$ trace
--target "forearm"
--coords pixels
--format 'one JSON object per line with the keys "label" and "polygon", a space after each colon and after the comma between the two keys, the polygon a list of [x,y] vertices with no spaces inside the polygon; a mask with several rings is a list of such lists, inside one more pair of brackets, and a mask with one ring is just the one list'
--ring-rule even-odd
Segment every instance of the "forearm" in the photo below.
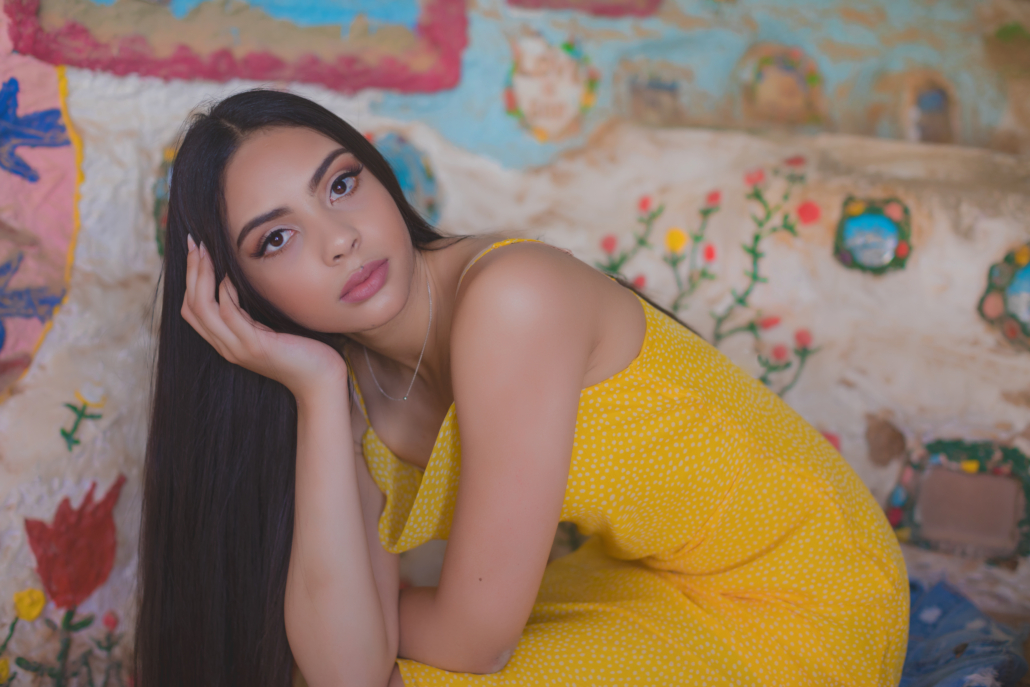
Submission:
{"label": "forearm", "polygon": [[309,685],[386,685],[396,658],[396,645],[390,638],[374,576],[364,528],[355,467],[346,385],[340,388],[298,396],[298,430],[294,535],[286,591],[286,623],[291,649]]}

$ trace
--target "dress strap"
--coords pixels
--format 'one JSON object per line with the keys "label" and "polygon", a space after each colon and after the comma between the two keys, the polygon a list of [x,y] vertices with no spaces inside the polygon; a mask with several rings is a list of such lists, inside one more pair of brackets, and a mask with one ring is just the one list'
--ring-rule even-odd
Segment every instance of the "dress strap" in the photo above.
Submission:
{"label": "dress strap", "polygon": [[349,360],[347,362],[349,380],[353,398],[357,400],[359,406],[367,424],[371,426],[370,420],[367,411],[363,397],[358,384],[357,379]]}
{"label": "dress strap", "polygon": [[[521,238],[509,238],[492,244],[474,256],[464,268],[459,278],[456,291],[460,289],[461,283],[469,269],[482,257],[493,250],[517,243],[529,242],[551,245],[537,239]],[[562,248],[554,247],[565,253],[572,255],[571,251]]]}

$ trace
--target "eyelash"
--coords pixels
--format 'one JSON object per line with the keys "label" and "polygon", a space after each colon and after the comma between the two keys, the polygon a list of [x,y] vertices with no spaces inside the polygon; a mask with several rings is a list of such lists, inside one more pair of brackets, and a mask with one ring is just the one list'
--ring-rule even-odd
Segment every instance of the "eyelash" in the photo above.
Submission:
{"label": "eyelash", "polygon": [[[342,180],[351,180],[353,181],[348,190],[338,196],[336,200],[351,194],[357,189],[358,183],[358,176],[363,170],[363,166],[359,165],[356,169],[348,170],[335,177],[329,187],[330,199],[330,203],[335,202],[333,198],[333,188]],[[258,248],[253,257],[258,258],[262,258],[268,256],[268,248],[271,241],[274,236],[284,231],[292,231],[294,230],[283,228],[276,228],[264,236],[261,241]],[[273,254],[280,251],[281,247],[276,249]]]}

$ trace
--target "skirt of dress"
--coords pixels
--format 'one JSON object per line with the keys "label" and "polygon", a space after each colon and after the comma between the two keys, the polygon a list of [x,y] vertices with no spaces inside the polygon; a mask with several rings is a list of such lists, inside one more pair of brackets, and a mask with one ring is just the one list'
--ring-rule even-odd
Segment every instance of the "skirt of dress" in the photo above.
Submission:
{"label": "skirt of dress", "polygon": [[892,593],[857,605],[846,603],[824,608],[804,608],[773,594],[741,597],[691,582],[691,576],[651,568],[640,562],[618,560],[606,555],[595,537],[575,552],[549,564],[531,616],[512,659],[502,671],[487,675],[452,673],[401,658],[398,662],[406,687],[477,685],[557,685],[601,687],[611,685],[729,685],[752,686],[897,685],[905,646],[905,634],[890,632],[884,619],[893,616],[897,602]]}

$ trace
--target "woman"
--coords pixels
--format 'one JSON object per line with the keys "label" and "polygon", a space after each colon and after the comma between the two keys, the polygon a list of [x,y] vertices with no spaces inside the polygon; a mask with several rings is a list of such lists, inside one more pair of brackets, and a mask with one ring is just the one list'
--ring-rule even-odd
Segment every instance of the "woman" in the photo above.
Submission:
{"label": "woman", "polygon": [[[610,684],[895,685],[906,643],[907,583],[898,545],[871,495],[828,443],[776,397],[691,332],[622,286],[563,252],[536,242],[442,237],[411,210],[386,162],[361,135],[322,107],[284,92],[254,91],[233,96],[194,119],[180,146],[171,186],[160,344],[146,468],[137,651],[141,685],[287,685],[295,663],[309,685]],[[438,588],[399,589],[396,554],[434,538],[450,539]],[[546,566],[558,521],[571,521],[592,538],[577,552]]]}

